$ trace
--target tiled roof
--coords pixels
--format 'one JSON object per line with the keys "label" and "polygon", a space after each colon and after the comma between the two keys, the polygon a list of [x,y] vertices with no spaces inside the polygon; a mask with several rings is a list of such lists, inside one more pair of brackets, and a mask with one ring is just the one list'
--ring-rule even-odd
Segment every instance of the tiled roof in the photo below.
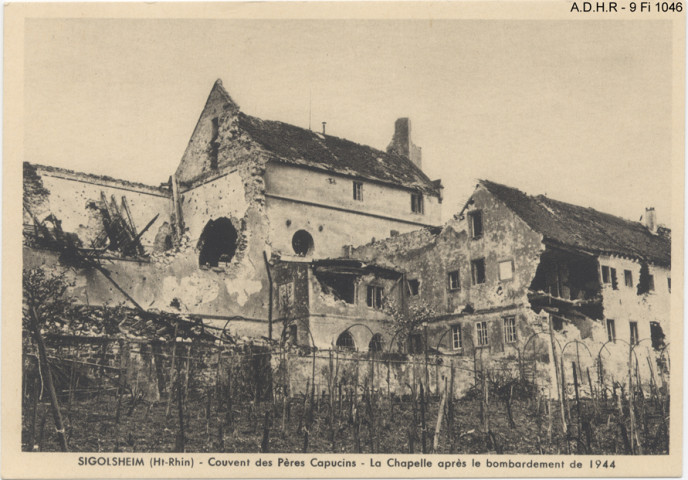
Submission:
{"label": "tiled roof", "polygon": [[263,120],[239,112],[238,117],[238,126],[266,150],[274,154],[277,161],[293,165],[302,166],[400,186],[438,196],[441,188],[438,182],[433,182],[410,160],[403,156],[385,152],[338,137],[319,133],[281,122]]}
{"label": "tiled roof", "polygon": [[659,233],[652,233],[641,223],[628,220],[592,209],[554,200],[544,196],[530,196],[517,189],[482,179],[479,183],[505,204],[534,230],[543,235],[546,241],[596,253],[620,255],[668,266],[671,264],[671,245],[670,230],[660,227]]}

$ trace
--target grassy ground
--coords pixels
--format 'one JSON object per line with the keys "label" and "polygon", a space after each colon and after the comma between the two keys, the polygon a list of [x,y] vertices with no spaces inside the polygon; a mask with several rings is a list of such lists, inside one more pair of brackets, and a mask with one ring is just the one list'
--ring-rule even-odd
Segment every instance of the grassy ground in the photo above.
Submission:
{"label": "grassy ground", "polygon": [[[420,402],[396,398],[391,403],[385,395],[359,399],[357,409],[345,398],[335,402],[332,416],[327,398],[317,398],[311,410],[302,397],[294,397],[286,406],[281,402],[233,403],[231,416],[227,414],[227,403],[218,404],[214,396],[208,404],[207,397],[190,395],[185,403],[184,424],[184,451],[192,452],[303,452],[307,437],[307,452],[390,453],[422,453],[423,441]],[[476,395],[452,403],[453,422],[444,415],[439,434],[437,453],[496,453],[553,454],[566,453],[629,454],[630,450],[628,411],[612,400],[581,403],[581,435],[575,401],[570,402],[569,438],[562,433],[561,411],[558,403],[552,401],[549,414],[545,401],[538,402],[526,396],[514,399],[511,405],[513,424],[509,420],[505,401],[494,397],[489,400],[487,433],[481,420],[481,399]],[[117,398],[113,395],[100,394],[91,397],[74,399],[70,408],[64,401],[62,407],[70,450],[88,452],[180,452],[178,404],[173,401],[167,416],[167,400],[151,404],[140,402],[133,405],[130,398],[123,397],[117,423]],[[638,441],[644,454],[668,454],[668,418],[664,419],[656,402],[638,399],[635,404]],[[26,403],[23,418],[23,450],[55,451],[59,449],[48,403],[38,403],[34,417],[32,404]],[[425,407],[425,452],[432,452],[440,400],[432,397]]]}

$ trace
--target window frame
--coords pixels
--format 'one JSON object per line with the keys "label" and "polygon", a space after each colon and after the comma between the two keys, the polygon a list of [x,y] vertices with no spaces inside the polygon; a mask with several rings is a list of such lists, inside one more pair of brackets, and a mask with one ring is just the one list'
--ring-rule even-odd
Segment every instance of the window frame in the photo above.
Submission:
{"label": "window frame", "polygon": [[633,288],[633,274],[632,270],[624,269],[624,284],[626,287]]}
{"label": "window frame", "polygon": [[483,320],[485,321],[480,321],[476,322],[476,347],[489,347],[489,335],[488,320]]}
{"label": "window frame", "polygon": [[[384,287],[377,285],[373,284],[371,285],[367,285],[366,294],[366,304],[368,308],[372,308],[377,310],[381,310],[384,297]],[[370,292],[374,292],[372,296]]]}
{"label": "window frame", "polygon": [[363,201],[363,182],[353,180],[353,200],[358,201]]}
{"label": "window frame", "polygon": [[503,317],[503,336],[505,344],[511,344],[516,343],[518,339],[516,325],[516,316],[514,315]]}
{"label": "window frame", "polygon": [[[479,239],[483,237],[484,233],[484,224],[483,219],[482,210],[475,210],[468,212],[469,228],[471,239]],[[475,218],[479,219],[479,233],[476,234],[475,223]]]}
{"label": "window frame", "polygon": [[[481,257],[482,258],[471,259],[471,277],[472,285],[479,285],[487,283],[486,267],[485,258]],[[477,276],[478,271],[476,267],[482,261],[482,282],[479,282]]]}
{"label": "window frame", "polygon": [[638,345],[639,343],[638,321],[629,321],[629,344],[632,345]]}
{"label": "window frame", "polygon": [[422,192],[411,192],[411,212],[415,214],[420,214],[420,215],[424,214],[424,197]]}
{"label": "window frame", "polygon": [[600,265],[601,269],[601,283],[604,284],[610,284],[612,283],[611,278],[611,270],[609,266],[607,265]]}
{"label": "window frame", "polygon": [[[461,289],[460,282],[460,273],[459,269],[458,269],[447,272],[447,287],[449,291],[457,291]],[[456,285],[452,287],[452,275],[455,274],[456,276]]]}
{"label": "window frame", "polygon": [[463,342],[462,335],[461,324],[455,324],[457,325],[452,325],[451,329],[451,341],[452,351],[459,351],[463,350]]}
{"label": "window frame", "polygon": [[615,343],[616,343],[616,337],[615,320],[613,319],[606,319],[605,325],[606,325],[607,334],[608,342]]}

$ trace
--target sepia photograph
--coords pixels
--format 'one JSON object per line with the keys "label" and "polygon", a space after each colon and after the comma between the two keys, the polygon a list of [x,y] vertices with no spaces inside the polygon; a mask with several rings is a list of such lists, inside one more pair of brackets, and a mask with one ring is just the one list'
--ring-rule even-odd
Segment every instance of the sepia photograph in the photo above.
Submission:
{"label": "sepia photograph", "polygon": [[424,16],[390,15],[318,17],[317,4],[280,17],[233,14],[229,4],[217,4],[218,16],[188,3],[180,13],[135,3],[137,15],[73,15],[58,4],[21,20],[19,88],[8,105],[20,105],[15,155],[4,155],[20,186],[10,190],[22,228],[3,232],[18,240],[3,249],[3,261],[14,264],[22,283],[2,305],[16,335],[3,335],[3,347],[13,349],[14,393],[13,447],[28,461],[42,452],[68,452],[72,468],[106,466],[99,475],[121,475],[115,467],[175,467],[179,475],[207,467],[219,477],[267,464],[279,476],[298,476],[313,467],[319,476],[421,476],[430,474],[487,476],[563,475],[581,461],[577,475],[620,475],[623,458],[642,457],[657,465],[681,454],[684,72],[685,17],[681,10],[635,12],[642,2],[619,2],[629,10],[618,17],[583,16],[583,2],[560,2],[557,18]]}

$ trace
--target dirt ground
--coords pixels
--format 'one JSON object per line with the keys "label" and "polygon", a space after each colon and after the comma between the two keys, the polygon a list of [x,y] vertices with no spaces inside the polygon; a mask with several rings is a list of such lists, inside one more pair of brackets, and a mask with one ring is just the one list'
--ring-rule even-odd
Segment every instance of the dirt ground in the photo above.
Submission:
{"label": "dirt ground", "polygon": [[[217,397],[189,396],[185,403],[183,448],[180,442],[179,404],[171,402],[168,415],[166,400],[152,404],[142,402],[132,403],[130,398],[122,397],[117,423],[118,400],[114,394],[99,394],[91,398],[76,398],[70,406],[64,402],[62,408],[70,450],[85,452],[275,452],[422,453],[432,453],[440,400],[431,397],[425,406],[408,398],[389,398],[383,395],[359,399],[355,409],[345,397],[341,403],[336,398],[332,415],[327,397],[316,397],[311,410],[303,397],[296,397],[287,402],[238,403],[231,405],[231,416],[226,402],[217,402]],[[444,410],[436,453],[485,453],[564,454],[569,453],[630,454],[628,411],[612,399],[581,402],[581,421],[574,401],[569,402],[568,409],[570,413],[568,438],[562,431],[561,410],[559,402],[552,402],[548,410],[546,402],[526,397],[513,399],[511,406],[513,425],[509,419],[505,402],[495,396],[489,402],[487,431],[482,421],[480,395],[467,396]],[[660,404],[649,399],[638,399],[635,405],[638,442],[644,454],[668,454],[668,417],[662,417]],[[59,447],[48,402],[38,403],[34,414],[33,404],[26,403],[23,418],[23,450],[56,451]],[[425,418],[425,449],[423,445],[422,414]]]}

